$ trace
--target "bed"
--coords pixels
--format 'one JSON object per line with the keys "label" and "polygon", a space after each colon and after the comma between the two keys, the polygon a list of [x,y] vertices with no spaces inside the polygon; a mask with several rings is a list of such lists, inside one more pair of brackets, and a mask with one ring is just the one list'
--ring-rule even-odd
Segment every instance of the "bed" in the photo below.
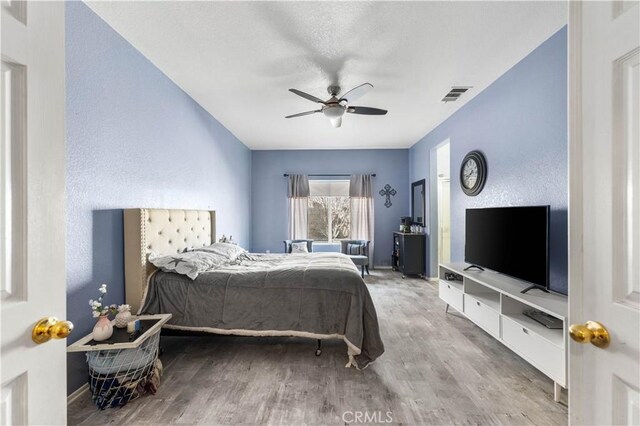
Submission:
{"label": "bed", "polygon": [[366,286],[357,269],[348,256],[338,253],[318,253],[285,255],[263,254],[249,254],[240,261],[214,270],[202,273],[194,280],[184,275],[157,270],[149,261],[149,255],[169,255],[208,246],[216,241],[215,211],[164,209],[126,209],[124,213],[126,301],[134,311],[146,314],[170,313],[174,316],[164,327],[170,329],[232,335],[261,336],[297,336],[318,339],[341,339],[346,343],[348,360],[347,365],[361,369],[366,367],[384,352],[384,345],[380,337],[376,311]]}

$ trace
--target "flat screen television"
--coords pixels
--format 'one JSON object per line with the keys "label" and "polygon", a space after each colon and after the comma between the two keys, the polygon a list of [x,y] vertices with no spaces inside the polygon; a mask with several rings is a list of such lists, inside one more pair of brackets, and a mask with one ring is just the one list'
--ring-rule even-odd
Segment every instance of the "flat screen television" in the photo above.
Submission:
{"label": "flat screen television", "polygon": [[487,268],[528,282],[539,288],[547,289],[549,285],[549,206],[530,206],[526,207],[506,207],[467,209],[465,227],[465,262],[474,265]]}

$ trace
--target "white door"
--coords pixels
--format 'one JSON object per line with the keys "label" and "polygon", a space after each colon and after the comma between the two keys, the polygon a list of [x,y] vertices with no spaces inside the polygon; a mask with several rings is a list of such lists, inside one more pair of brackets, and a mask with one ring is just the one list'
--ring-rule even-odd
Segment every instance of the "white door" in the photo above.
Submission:
{"label": "white door", "polygon": [[[1,393],[0,424],[64,424],[66,420],[66,345],[64,339],[36,345],[32,339],[32,330],[36,322],[44,317],[64,318],[66,314],[65,259],[65,147],[64,113],[65,109],[64,6],[63,2],[34,2],[1,0],[1,67],[0,204],[0,290],[1,294],[0,311],[0,373]],[[52,330],[63,336],[67,331],[63,325]]]}
{"label": "white door", "polygon": [[571,2],[569,23],[570,91],[570,280],[569,294],[570,322],[576,326],[592,320],[603,324],[610,334],[610,345],[602,348],[588,343],[597,336],[598,328],[593,323],[590,330],[575,326],[573,336],[584,338],[586,345],[570,341],[569,382],[569,404],[570,418],[573,424],[623,425],[640,424],[640,145],[639,129],[640,65],[639,59],[640,47],[639,5],[637,1]]}

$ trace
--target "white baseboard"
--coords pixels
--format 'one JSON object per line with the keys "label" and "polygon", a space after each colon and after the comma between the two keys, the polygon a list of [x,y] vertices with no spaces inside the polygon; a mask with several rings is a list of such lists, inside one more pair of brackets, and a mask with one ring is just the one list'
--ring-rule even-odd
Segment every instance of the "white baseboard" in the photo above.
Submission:
{"label": "white baseboard", "polygon": [[67,399],[67,403],[68,405],[74,402],[78,399],[84,396],[85,393],[89,395],[89,385],[90,384],[86,383],[85,384],[69,395],[68,395]]}

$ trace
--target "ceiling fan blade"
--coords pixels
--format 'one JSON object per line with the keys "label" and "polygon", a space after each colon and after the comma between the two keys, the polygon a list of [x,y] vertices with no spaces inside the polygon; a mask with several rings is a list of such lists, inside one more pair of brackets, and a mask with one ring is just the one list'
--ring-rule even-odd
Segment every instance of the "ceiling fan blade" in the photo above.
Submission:
{"label": "ceiling fan blade", "polygon": [[355,106],[351,106],[347,108],[346,112],[355,114],[372,115],[384,115],[389,111],[382,109],[367,107]]}
{"label": "ceiling fan blade", "polygon": [[338,128],[341,127],[342,121],[342,117],[331,118],[330,121],[331,123],[334,128]]}
{"label": "ceiling fan blade", "polygon": [[326,103],[322,100],[316,97],[296,89],[289,89],[289,91],[297,95],[309,100],[313,102],[324,104]]}
{"label": "ceiling fan blade", "polygon": [[369,83],[365,83],[352,89],[341,96],[340,101],[346,100],[347,102],[351,102],[362,96],[372,89],[373,85]]}
{"label": "ceiling fan blade", "polygon": [[315,110],[313,111],[309,111],[295,114],[284,117],[287,118],[293,118],[302,116],[309,115],[316,113],[322,112],[322,110]]}

